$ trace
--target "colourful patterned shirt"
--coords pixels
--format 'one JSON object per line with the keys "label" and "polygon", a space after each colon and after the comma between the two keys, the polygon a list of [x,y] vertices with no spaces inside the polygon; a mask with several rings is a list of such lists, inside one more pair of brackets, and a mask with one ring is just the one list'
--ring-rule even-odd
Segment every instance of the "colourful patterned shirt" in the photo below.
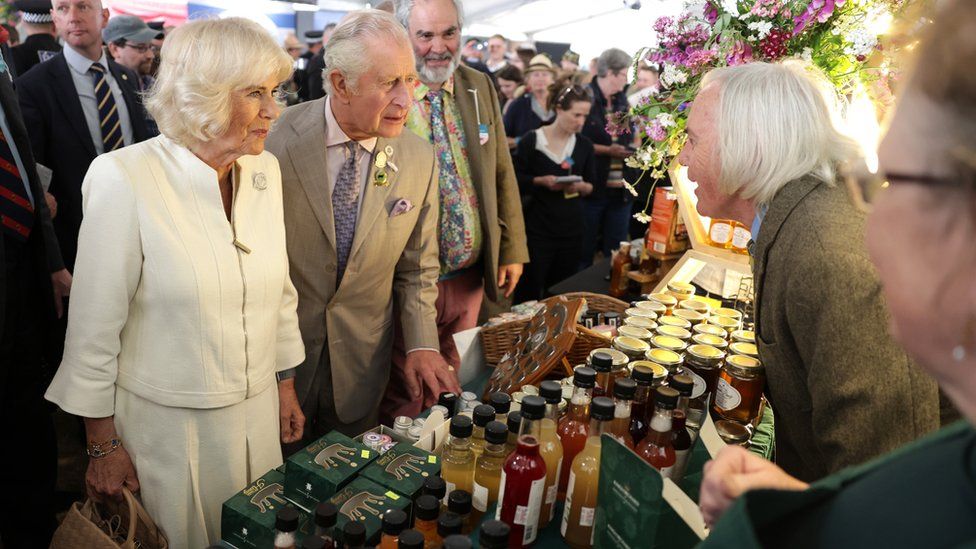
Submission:
{"label": "colourful patterned shirt", "polygon": [[454,97],[454,80],[452,76],[439,92],[433,92],[422,82],[418,81],[414,93],[414,102],[407,119],[407,128],[434,146],[439,168],[439,211],[440,217],[438,237],[442,278],[462,269],[473,266],[480,260],[483,237],[479,211],[478,199],[470,174],[465,137],[459,112]]}

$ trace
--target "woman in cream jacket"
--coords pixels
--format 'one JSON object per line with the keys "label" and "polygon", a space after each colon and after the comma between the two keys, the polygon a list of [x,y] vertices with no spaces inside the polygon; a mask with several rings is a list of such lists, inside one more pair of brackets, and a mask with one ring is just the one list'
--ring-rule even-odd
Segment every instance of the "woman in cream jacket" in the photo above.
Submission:
{"label": "woman in cream jacket", "polygon": [[304,420],[290,379],[278,381],[275,373],[293,368],[305,358],[296,315],[297,296],[288,274],[279,168],[276,159],[264,149],[264,139],[281,110],[274,93],[291,72],[292,60],[259,25],[241,18],[192,22],[175,30],[165,41],[158,80],[146,103],[163,135],[101,156],[93,162],[83,184],[84,206],[64,359],[45,397],[68,412],[85,418],[90,460],[86,478],[87,493],[95,500],[120,497],[122,487],[141,492],[143,503],[165,533],[171,547],[203,547],[219,541],[221,502],[282,461],[279,443],[300,440]]}

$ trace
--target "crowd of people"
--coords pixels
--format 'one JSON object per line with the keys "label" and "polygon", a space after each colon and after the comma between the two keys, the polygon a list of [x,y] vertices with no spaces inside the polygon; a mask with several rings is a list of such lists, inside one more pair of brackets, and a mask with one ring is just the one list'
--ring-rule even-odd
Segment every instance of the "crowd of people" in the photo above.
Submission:
{"label": "crowd of people", "polygon": [[[0,75],[0,206],[3,260],[0,419],[13,446],[0,463],[3,483],[21,498],[0,508],[0,537],[4,547],[45,547],[55,527],[56,436],[47,401],[83,419],[88,460],[85,491],[96,501],[135,491],[174,547],[203,547],[220,540],[220,503],[287,455],[333,429],[353,436],[399,415],[416,416],[444,391],[460,392],[454,334],[476,326],[483,299],[532,300],[628,238],[634,198],[624,187],[624,160],[634,151],[634,135],[609,135],[607,119],[657,90],[656,71],[612,47],[579,72],[579,56],[569,50],[559,61],[499,36],[463,41],[464,13],[460,0],[405,0],[355,12],[307,37],[307,48],[293,35],[280,44],[261,25],[239,18],[198,20],[164,31],[131,16],[111,16],[98,0],[19,0],[26,40],[1,50],[5,75]],[[716,543],[749,531],[757,544],[790,545],[884,534],[897,543],[972,540],[972,424],[951,426],[894,458],[846,473],[837,473],[938,430],[957,412],[974,422],[976,333],[972,134],[972,43],[957,40],[976,26],[964,0],[956,0],[926,39],[882,149],[882,176],[843,176],[854,144],[833,126],[833,110],[815,73],[799,61],[749,64],[710,72],[692,106],[680,162],[689,168],[702,214],[737,220],[753,229],[757,344],[768,374],[767,395],[776,412],[776,465],[731,447],[707,466],[700,503]],[[923,515],[931,527],[880,528],[892,511],[920,497],[939,502]],[[939,472],[903,483],[917,467]]]}

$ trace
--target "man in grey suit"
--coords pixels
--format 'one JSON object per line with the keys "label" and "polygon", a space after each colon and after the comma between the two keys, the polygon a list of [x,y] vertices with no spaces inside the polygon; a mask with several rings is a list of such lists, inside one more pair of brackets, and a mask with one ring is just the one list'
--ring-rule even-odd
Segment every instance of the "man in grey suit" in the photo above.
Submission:
{"label": "man in grey suit", "polygon": [[282,173],[285,220],[292,279],[299,294],[298,312],[307,361],[291,372],[306,418],[306,439],[337,429],[352,436],[378,424],[378,405],[390,376],[394,302],[409,350],[406,383],[411,392],[418,395],[425,384],[430,391],[460,391],[455,371],[439,356],[435,305],[439,267],[437,241],[438,191],[435,162],[431,146],[409,133],[401,134],[408,110],[415,69],[410,43],[404,30],[390,14],[372,9],[350,13],[335,30],[326,53],[326,97],[286,109],[267,141],[267,148],[278,157]]}
{"label": "man in grey suit", "polygon": [[[836,130],[819,81],[804,64],[789,62],[778,64],[757,63],[714,70],[706,75],[688,116],[688,139],[678,159],[696,184],[697,210],[705,216],[736,220],[753,228],[750,248],[755,284],[756,340],[767,378],[766,394],[775,412],[776,462],[788,473],[808,483],[890,451],[940,427],[939,399],[936,382],[919,370],[888,335],[888,317],[878,278],[864,247],[864,214],[855,208],[842,185],[836,184],[838,166],[858,153],[854,142]],[[747,121],[738,118],[742,112],[752,113]]]}

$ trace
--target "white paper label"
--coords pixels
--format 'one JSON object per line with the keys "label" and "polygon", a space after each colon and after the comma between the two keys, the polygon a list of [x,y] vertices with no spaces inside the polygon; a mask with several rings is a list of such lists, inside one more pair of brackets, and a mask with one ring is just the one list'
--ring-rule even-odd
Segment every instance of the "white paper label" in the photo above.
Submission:
{"label": "white paper label", "polygon": [[672,478],[674,467],[673,465],[671,466],[660,469],[660,474],[665,478]]}
{"label": "white paper label", "polygon": [[546,505],[550,505],[549,514],[547,521],[551,521],[554,516],[554,511],[555,507],[554,504],[557,498],[558,492],[558,486],[561,475],[562,460],[561,459],[557,465],[557,470],[554,477],[552,485],[547,488],[545,503]]}
{"label": "white paper label", "polygon": [[696,399],[703,395],[707,389],[707,383],[702,377],[689,368],[685,368],[686,373],[692,378],[694,384],[691,399]]}
{"label": "white paper label", "polygon": [[728,243],[732,236],[731,226],[727,223],[723,222],[717,222],[713,221],[710,227],[709,235],[712,241],[718,244],[724,244]]}
{"label": "white paper label", "polygon": [[575,482],[575,474],[571,471],[569,478],[564,508],[564,512],[561,523],[560,530],[561,535],[565,536],[567,531],[568,523],[572,509],[572,499]]}
{"label": "white paper label", "polygon": [[749,230],[741,227],[736,227],[733,232],[732,241],[733,247],[744,249],[748,246],[748,243],[752,236]]}
{"label": "white paper label", "polygon": [[532,482],[528,499],[527,506],[518,506],[516,512],[514,523],[524,526],[523,537],[523,544],[525,545],[533,543],[537,536],[538,524],[545,488],[545,475],[543,477]]}
{"label": "white paper label", "polygon": [[442,501],[444,505],[448,505],[448,498],[451,492],[452,492],[456,489],[456,485],[453,482],[445,481],[446,487],[445,495]]}
{"label": "white paper label", "polygon": [[595,513],[595,508],[586,507],[582,507],[580,515],[580,525],[584,527],[590,527],[593,525]]}
{"label": "white paper label", "polygon": [[675,452],[676,458],[670,478],[675,482],[680,482],[684,475],[689,457],[690,457],[690,449],[688,450],[676,450]]}
{"label": "white paper label", "polygon": [[741,394],[722,377],[717,382],[715,404],[724,411],[732,410],[738,407],[742,401]]}
{"label": "white paper label", "polygon": [[506,474],[503,468],[501,472],[499,487],[498,502],[497,501],[495,520],[501,520],[501,515],[504,502],[505,490],[506,478]]}
{"label": "white paper label", "polygon": [[480,485],[476,481],[473,486],[472,504],[475,509],[481,512],[486,512],[489,493],[488,488]]}

